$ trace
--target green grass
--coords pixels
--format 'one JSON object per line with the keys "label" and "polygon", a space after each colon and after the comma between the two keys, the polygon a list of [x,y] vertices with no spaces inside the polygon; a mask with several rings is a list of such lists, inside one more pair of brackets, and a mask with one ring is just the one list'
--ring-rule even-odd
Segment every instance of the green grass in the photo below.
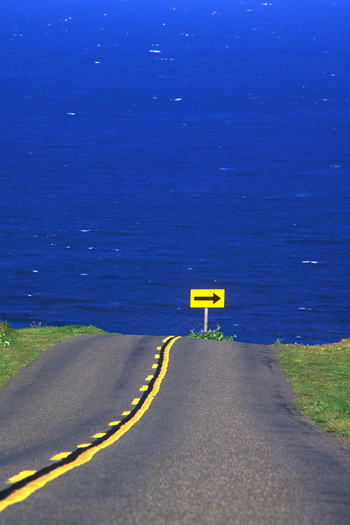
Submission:
{"label": "green grass", "polygon": [[220,340],[233,341],[236,337],[236,335],[229,337],[225,337],[223,333],[223,332],[220,331],[220,327],[218,324],[216,330],[209,330],[206,332],[202,331],[197,333],[192,330],[191,331],[189,336],[187,337],[196,338],[214,340]]}
{"label": "green grass", "polygon": [[[338,343],[312,346],[290,345],[281,344],[279,340],[275,343],[279,348],[279,355],[280,363],[288,375],[301,410],[317,423],[325,430],[339,434],[350,444],[350,339],[345,339]],[[68,337],[87,334],[106,334],[107,332],[93,326],[85,326],[43,327],[39,324],[25,329],[14,329],[6,322],[0,321],[0,389],[24,367],[32,361],[39,359],[43,351],[52,345]],[[188,337],[204,339],[233,341],[235,336],[225,337],[218,325],[216,330],[195,333],[193,329]]]}
{"label": "green grass", "polygon": [[279,355],[280,363],[288,375],[294,391],[297,396],[297,401],[302,411],[328,432],[333,432],[344,437],[348,444],[350,444],[350,339],[344,339],[338,343],[312,346],[286,345],[276,342],[280,349]]}
{"label": "green grass", "polygon": [[39,359],[42,352],[52,345],[66,338],[78,335],[93,334],[106,334],[107,332],[93,326],[70,326],[56,327],[52,326],[42,327],[41,324],[24,329],[13,329],[7,322],[1,321],[0,324],[0,391],[8,380],[16,375],[20,370],[31,362]]}

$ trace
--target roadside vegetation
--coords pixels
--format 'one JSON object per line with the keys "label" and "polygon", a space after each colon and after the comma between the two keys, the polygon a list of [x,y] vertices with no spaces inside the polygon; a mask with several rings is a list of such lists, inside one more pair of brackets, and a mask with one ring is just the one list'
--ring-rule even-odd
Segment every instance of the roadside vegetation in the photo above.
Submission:
{"label": "roadside vegetation", "polygon": [[208,330],[207,332],[201,331],[196,333],[192,329],[188,337],[204,339],[216,340],[235,341],[233,340],[237,337],[236,335],[229,337],[225,337],[223,333],[220,330],[221,327],[218,324],[216,330]]}
{"label": "roadside vegetation", "polygon": [[[279,361],[289,378],[287,380],[291,383],[301,410],[306,414],[326,431],[335,433],[343,437],[350,445],[350,338],[333,344],[306,346],[295,344],[282,344],[278,339],[275,344],[279,349]],[[82,326],[70,325],[61,327],[51,326],[43,326],[33,323],[30,328],[14,329],[5,321],[0,321],[0,389],[24,367],[32,361],[38,360],[44,350],[66,338],[78,335],[101,334],[108,334],[103,330],[93,326]],[[196,332],[192,330],[188,337],[221,341],[234,341],[237,336],[225,337],[218,324],[215,330]]]}
{"label": "roadside vegetation", "polygon": [[279,340],[275,343],[279,348],[279,360],[288,376],[297,397],[297,401],[302,411],[323,428],[326,432],[333,432],[345,438],[346,442],[350,445],[350,339],[344,339],[338,343],[310,346],[305,346],[294,344],[281,344]]}
{"label": "roadside vegetation", "polygon": [[78,335],[97,334],[106,334],[107,332],[93,326],[68,326],[58,327],[50,326],[42,327],[40,323],[38,324],[33,323],[30,328],[20,329],[14,329],[5,321],[0,321],[0,391],[8,380],[16,375],[20,369],[24,367],[31,362],[39,359],[42,352],[52,345],[66,338]]}

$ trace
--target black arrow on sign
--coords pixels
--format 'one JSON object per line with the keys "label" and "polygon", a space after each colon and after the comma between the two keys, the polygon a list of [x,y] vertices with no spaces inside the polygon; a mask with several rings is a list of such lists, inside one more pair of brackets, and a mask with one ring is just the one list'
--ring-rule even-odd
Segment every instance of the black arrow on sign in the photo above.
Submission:
{"label": "black arrow on sign", "polygon": [[194,300],[197,301],[213,301],[213,305],[214,304],[221,299],[221,298],[214,293],[213,292],[213,296],[209,297],[194,297]]}

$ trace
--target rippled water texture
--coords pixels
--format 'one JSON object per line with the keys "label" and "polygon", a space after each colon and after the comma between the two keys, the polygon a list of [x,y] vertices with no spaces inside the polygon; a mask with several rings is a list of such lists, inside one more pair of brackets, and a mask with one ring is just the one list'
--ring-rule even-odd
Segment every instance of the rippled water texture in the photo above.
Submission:
{"label": "rippled water texture", "polygon": [[209,328],[219,323],[226,335],[237,335],[238,341],[272,343],[278,338],[288,342],[330,342],[349,336],[349,311],[350,61],[349,2],[332,0],[238,1],[234,0],[200,1],[40,0],[28,3],[23,0],[2,1],[0,37],[1,45],[1,178],[0,245],[1,261],[0,316],[16,327],[43,324],[93,324],[110,331],[139,334],[186,334],[203,326],[203,309],[189,309],[190,288],[226,289],[226,307],[209,311]]}

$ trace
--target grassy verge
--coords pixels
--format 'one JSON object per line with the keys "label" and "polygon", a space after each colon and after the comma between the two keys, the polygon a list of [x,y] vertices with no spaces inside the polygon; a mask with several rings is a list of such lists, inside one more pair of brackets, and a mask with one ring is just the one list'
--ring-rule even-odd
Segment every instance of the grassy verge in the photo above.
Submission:
{"label": "grassy verge", "polygon": [[107,334],[104,331],[93,326],[73,326],[55,327],[51,326],[45,327],[38,326],[25,329],[14,329],[6,322],[0,322],[0,391],[8,380],[16,375],[20,369],[24,367],[32,361],[39,359],[42,352],[50,346],[68,337],[87,334]]}
{"label": "grassy verge", "polygon": [[312,346],[287,345],[276,343],[280,349],[279,355],[280,363],[291,378],[287,379],[292,383],[293,390],[297,396],[297,401],[300,406],[301,410],[328,432],[333,432],[344,437],[348,444],[350,444],[350,339],[344,339],[338,343]]}

